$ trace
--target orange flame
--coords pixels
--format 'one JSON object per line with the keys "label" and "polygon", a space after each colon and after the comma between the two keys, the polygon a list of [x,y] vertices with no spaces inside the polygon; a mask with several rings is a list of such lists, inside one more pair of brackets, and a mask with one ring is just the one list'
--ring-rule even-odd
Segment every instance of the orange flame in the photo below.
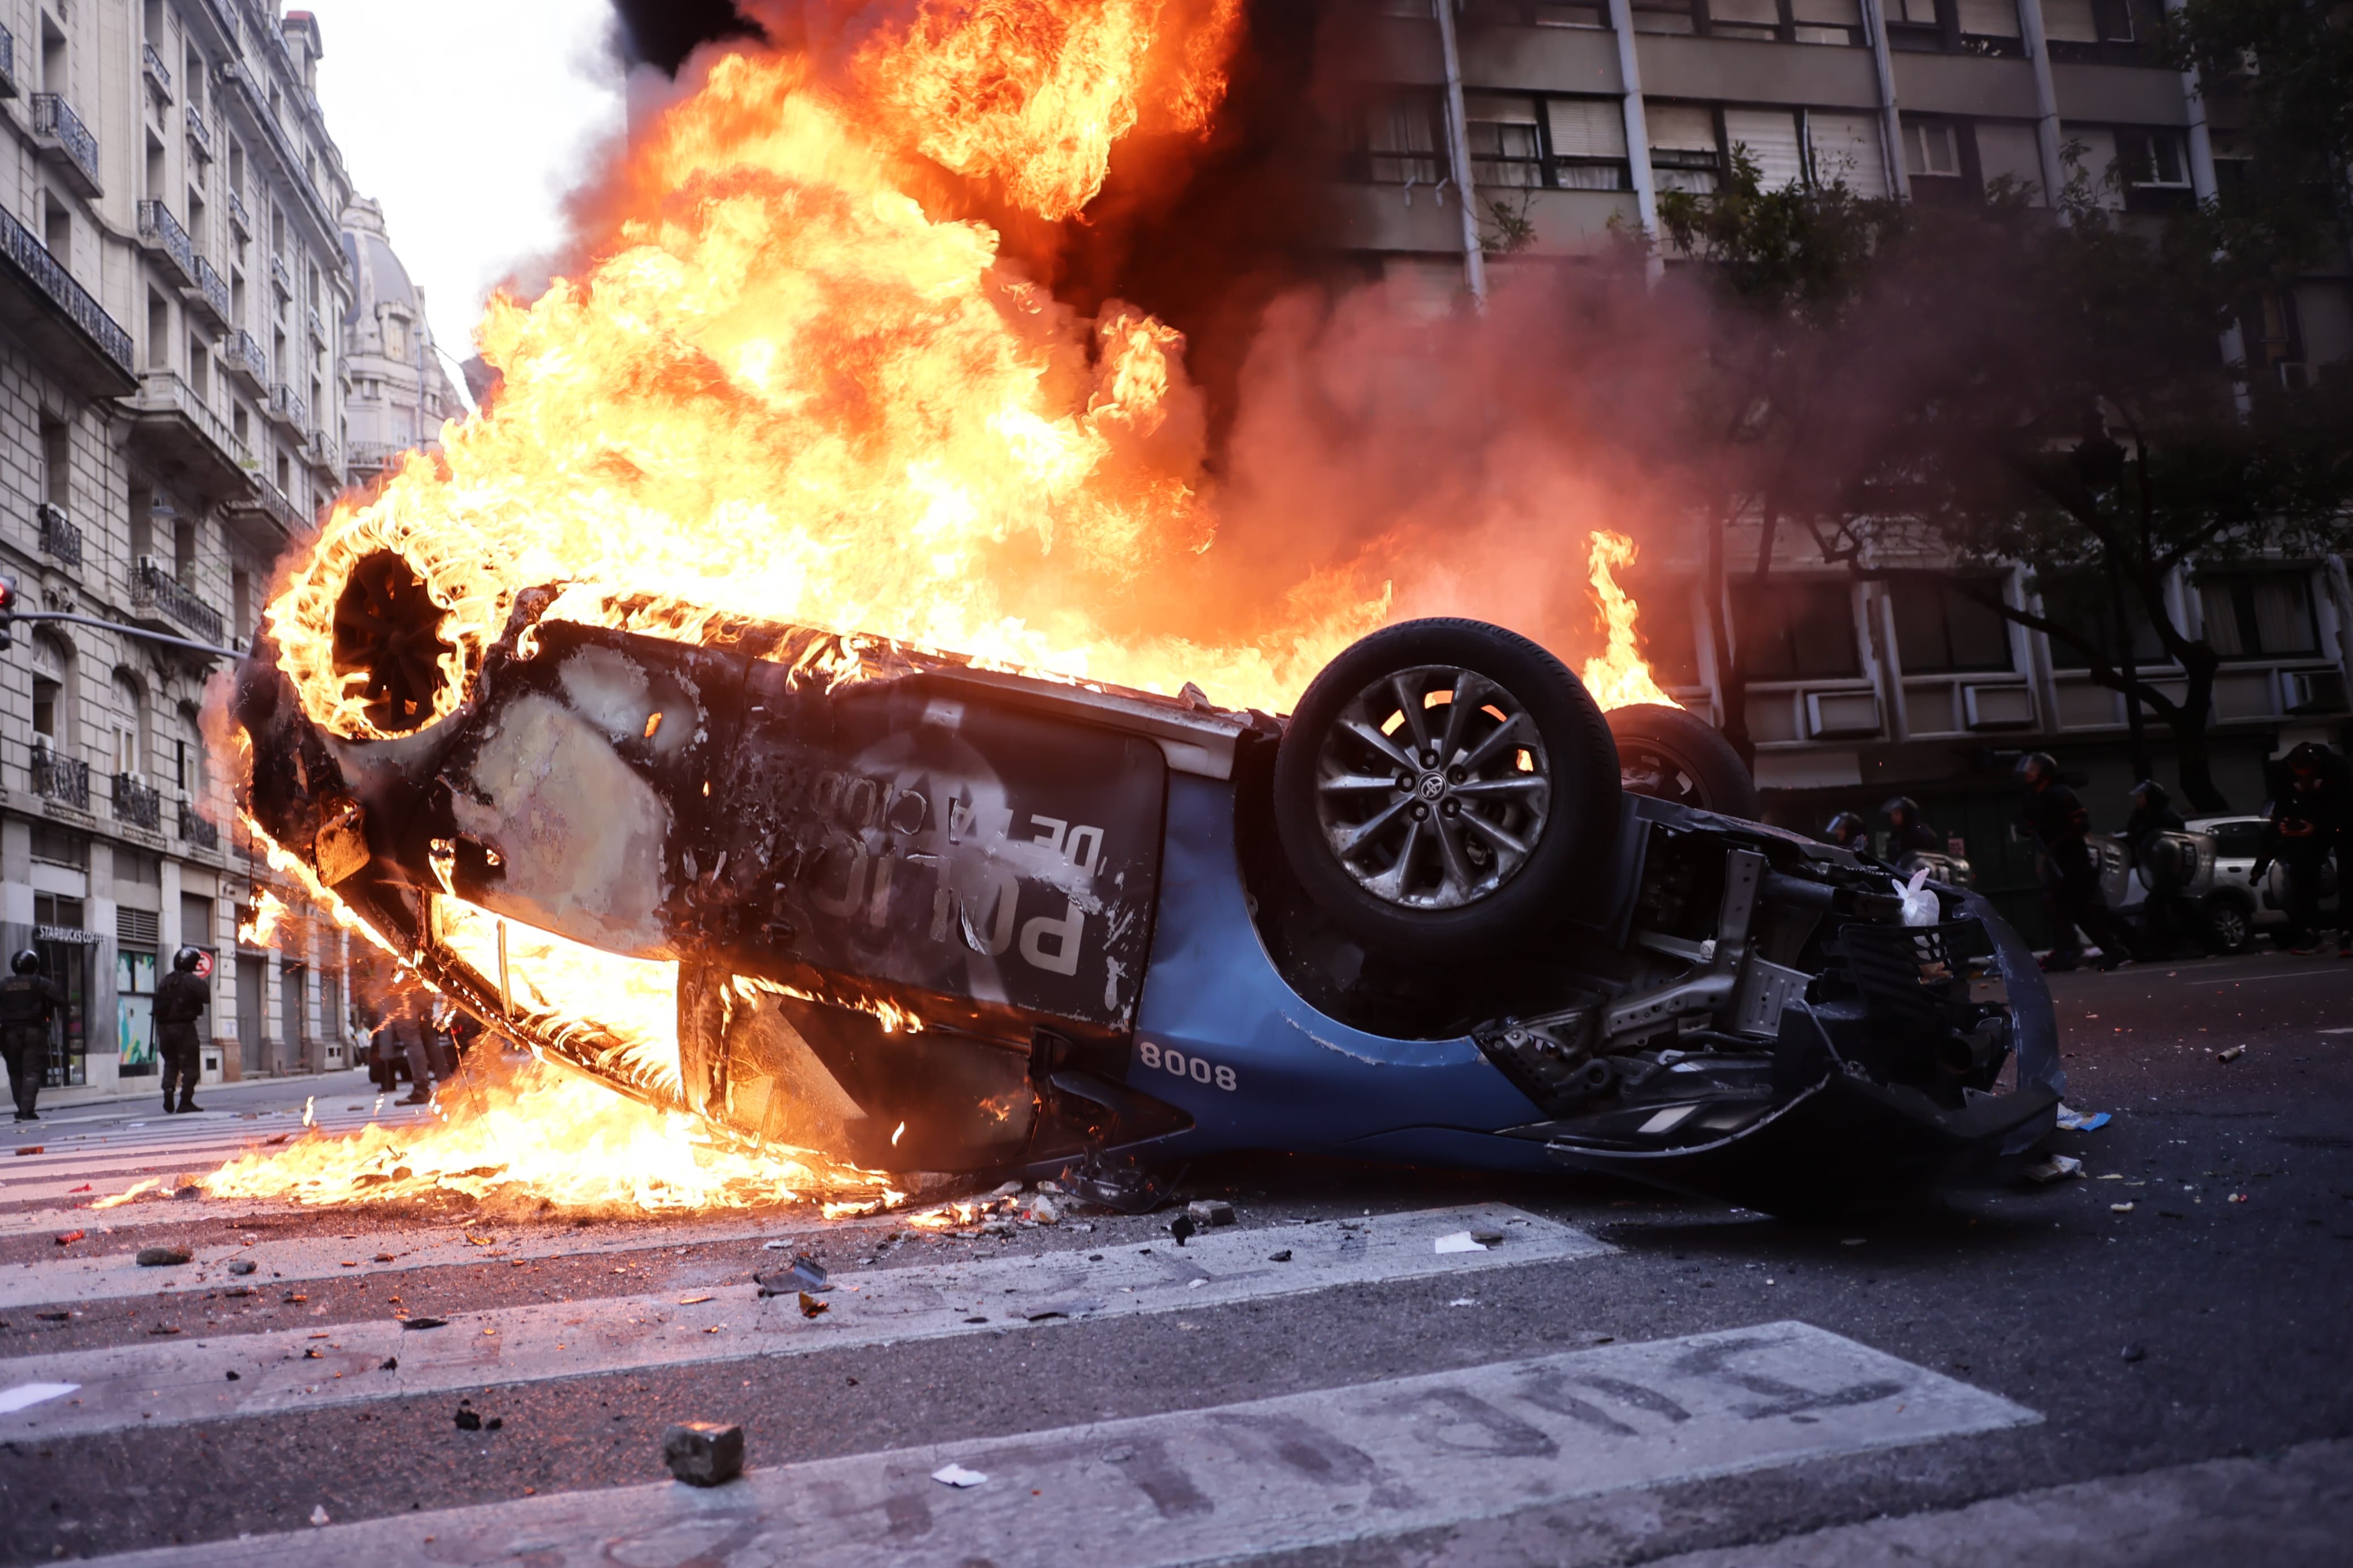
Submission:
{"label": "orange flame", "polygon": [[1605,530],[1592,532],[1589,557],[1590,582],[1608,637],[1606,651],[1584,663],[1581,679],[1604,710],[1639,704],[1655,704],[1679,708],[1683,705],[1658,685],[1640,652],[1636,634],[1638,605],[1617,583],[1612,570],[1632,565],[1638,552],[1634,542],[1628,536]]}
{"label": "orange flame", "polygon": [[257,890],[252,919],[239,923],[237,937],[242,945],[262,948],[271,945],[290,912],[285,903],[271,891],[265,889]]}

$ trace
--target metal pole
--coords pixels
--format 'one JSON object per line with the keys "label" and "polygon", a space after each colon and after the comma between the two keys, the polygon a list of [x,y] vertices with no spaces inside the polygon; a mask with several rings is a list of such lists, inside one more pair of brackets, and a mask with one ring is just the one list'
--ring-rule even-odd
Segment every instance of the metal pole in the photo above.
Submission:
{"label": "metal pole", "polygon": [[54,612],[21,612],[6,618],[18,622],[61,622],[87,626],[131,637],[139,637],[215,657],[240,660],[248,657],[246,650],[224,647],[153,631],[143,627],[72,614]]}
{"label": "metal pole", "polygon": [[1621,82],[1621,106],[1630,174],[1637,202],[1638,222],[1650,247],[1646,260],[1646,273],[1654,280],[1663,274],[1663,259],[1657,251],[1658,218],[1654,174],[1649,161],[1647,120],[1635,35],[1631,22],[1630,0],[1609,0],[1609,15],[1616,43]]}
{"label": "metal pole", "polygon": [[2065,184],[2060,154],[2059,114],[2039,0],[2018,0],[2017,6],[2023,43],[2031,64],[2036,100],[2036,131],[2040,165],[2045,184],[2046,204],[2056,210]]}
{"label": "metal pole", "polygon": [[1461,76],[1453,12],[1456,0],[1434,0],[1445,76],[1447,134],[1451,175],[1457,191],[1466,286],[1476,307],[1483,310],[1488,292],[1483,252],[1475,208]]}
{"label": "metal pole", "polygon": [[1862,13],[1872,47],[1881,102],[1883,158],[1891,195],[1909,202],[1911,194],[1902,143],[1902,132],[1883,0],[1862,0]]}
{"label": "metal pole", "polygon": [[[2211,132],[2204,107],[2199,73],[2194,67],[2179,73],[2187,114],[2187,135],[2193,195],[2201,206],[2218,201],[2219,189],[2213,158]],[[2221,333],[2221,347],[2225,364],[2232,369],[2234,400],[2242,419],[2253,410],[2245,362],[2245,347],[2242,324],[2233,319]],[[2185,0],[2164,0],[2168,15],[2179,14],[2184,7]]]}

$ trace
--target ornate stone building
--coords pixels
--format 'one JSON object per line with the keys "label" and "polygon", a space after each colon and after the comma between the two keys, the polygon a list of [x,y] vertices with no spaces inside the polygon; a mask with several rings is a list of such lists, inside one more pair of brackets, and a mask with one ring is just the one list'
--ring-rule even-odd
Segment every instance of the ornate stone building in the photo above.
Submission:
{"label": "ornate stone building", "polygon": [[423,291],[414,285],[391,244],[379,203],[359,196],[343,211],[342,244],[353,287],[342,327],[350,388],[345,412],[351,474],[355,482],[374,478],[406,451],[437,448],[443,422],[466,411],[431,333]]}
{"label": "ornate stone building", "polygon": [[[196,643],[240,646],[253,632],[280,550],[346,483],[343,333],[353,287],[336,222],[350,188],[312,87],[322,40],[313,18],[259,0],[0,0],[0,563],[18,583],[25,606],[138,625]],[[297,920],[267,949],[239,945],[238,913],[269,880],[242,842],[199,732],[206,681],[225,661],[84,625],[20,626],[0,678],[0,947],[37,946],[73,999],[51,1082],[96,1089],[154,1073],[151,992],[183,942],[216,955],[206,1079],[340,1066],[346,1051],[343,937]]]}

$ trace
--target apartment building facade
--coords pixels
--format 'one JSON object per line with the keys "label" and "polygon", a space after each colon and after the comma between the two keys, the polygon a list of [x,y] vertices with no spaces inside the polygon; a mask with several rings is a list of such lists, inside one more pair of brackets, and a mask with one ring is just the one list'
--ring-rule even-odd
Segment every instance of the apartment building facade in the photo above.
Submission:
{"label": "apartment building facade", "polygon": [[396,465],[406,452],[438,450],[442,424],[467,412],[431,332],[424,293],[413,281],[391,243],[381,205],[359,196],[343,213],[343,245],[353,288],[342,326],[350,385],[345,418],[350,477],[355,483],[372,480]]}
{"label": "apartment building facade", "polygon": [[[2003,181],[2040,201],[2080,173],[2111,208],[2154,214],[2227,190],[2245,153],[2224,125],[2211,124],[2197,84],[2154,56],[2161,0],[1365,0],[1325,35],[1361,110],[1350,141],[1350,181],[1335,194],[1334,244],[1438,300],[1482,290],[1491,273],[1590,253],[1618,226],[1657,234],[1660,192],[1715,190],[1743,146],[1767,184],[1841,180],[1861,195],[1966,205]],[[2090,679],[2081,657],[1935,585],[1862,584],[1785,540],[1765,594],[1736,579],[1720,617],[1705,614],[1698,534],[1652,538],[1636,580],[1652,661],[1685,704],[1722,722],[1726,697],[1709,626],[1727,624],[1748,648],[1746,711],[1770,816],[1798,828],[1906,793],[1968,848],[1995,888],[2031,886],[2031,857],[2010,834],[2015,757],[2045,749],[2084,777],[2095,823],[2119,825],[2131,779],[2122,699]],[[2192,562],[2172,584],[2177,626],[2207,637],[2227,663],[2215,691],[2215,775],[2235,808],[2262,806],[2265,760],[2303,738],[2343,742],[2353,601],[2343,561]],[[2353,271],[2340,266],[2260,302],[2242,347],[2253,372],[2295,384],[2321,365],[2353,356]],[[2105,597],[2094,584],[2034,583],[2014,570],[1992,583],[2011,605],[2105,624]],[[1524,241],[1509,257],[1489,256],[1485,218],[1498,199],[1525,220]],[[2144,626],[2134,638],[2143,677],[2175,696],[2183,685]],[[1736,532],[1725,552],[1736,574],[1754,567],[1755,538]],[[2169,777],[2165,729],[2149,721],[2159,776]]]}
{"label": "apartment building facade", "polygon": [[[197,644],[240,647],[252,636],[280,550],[345,483],[343,321],[353,289],[337,222],[350,187],[312,88],[322,39],[312,18],[261,0],[0,0],[0,561],[19,584],[21,606],[138,626]],[[298,917],[261,948],[239,941],[240,920],[273,883],[242,836],[201,733],[206,684],[226,660],[84,624],[20,626],[0,665],[0,947],[37,949],[72,1001],[52,1059],[52,1085],[99,1089],[154,1075],[152,991],[183,943],[214,955],[206,1079],[340,1066],[346,1051],[343,935]]]}

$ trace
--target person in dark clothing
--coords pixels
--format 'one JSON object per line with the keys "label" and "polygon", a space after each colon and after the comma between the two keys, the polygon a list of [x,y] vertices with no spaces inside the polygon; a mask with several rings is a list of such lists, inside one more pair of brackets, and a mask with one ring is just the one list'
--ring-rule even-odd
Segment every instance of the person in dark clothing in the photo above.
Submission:
{"label": "person in dark clothing", "polygon": [[1850,811],[1837,813],[1826,826],[1822,837],[1826,842],[1854,851],[1869,851],[1867,825],[1859,814]]}
{"label": "person in dark clothing", "polygon": [[201,1045],[195,1021],[209,1007],[211,990],[208,981],[199,973],[205,955],[195,948],[183,946],[174,956],[172,972],[157,984],[153,1004],[158,1051],[162,1062],[164,1103],[166,1113],[190,1113],[200,1110],[192,1096],[201,1071]]}
{"label": "person in dark clothing", "polygon": [[[2276,793],[2257,861],[2249,873],[2251,882],[2261,880],[2274,859],[2285,869],[2290,951],[2308,953],[2318,942],[2320,881],[2330,854],[2340,852],[2353,821],[2353,764],[2324,745],[2306,741],[2288,752],[2286,776]],[[2339,957],[2353,957],[2353,930],[2348,930],[2339,913]]]}
{"label": "person in dark clothing", "polygon": [[1891,858],[1899,858],[1907,853],[1921,852],[1942,854],[1947,850],[1941,835],[1923,820],[1916,802],[1906,796],[1898,796],[1886,801],[1880,809],[1891,826],[1889,852]]}
{"label": "person in dark clothing", "polygon": [[18,952],[11,962],[12,973],[0,983],[0,1057],[5,1059],[17,1121],[37,1121],[36,1102],[48,1062],[52,1021],[69,1002],[62,987],[42,974],[39,953],[30,949]]}
{"label": "person in dark clothing", "polygon": [[2149,847],[2162,834],[2187,832],[2185,819],[2170,806],[2168,793],[2154,780],[2144,780],[2130,792],[2131,809],[2123,834],[2133,864],[2142,868],[2147,890],[2143,915],[2147,946],[2152,956],[2169,955],[2179,934],[2194,928],[2194,910],[2178,890],[2148,885],[2146,856]]}
{"label": "person in dark clothing", "polygon": [[2100,946],[2104,969],[2133,961],[2109,914],[2100,883],[2100,863],[2089,841],[2088,814],[2073,790],[2059,780],[2056,762],[2045,753],[2032,753],[2022,760],[2019,771],[2026,791],[2019,821],[2042,849],[2042,906],[2052,931],[2052,948],[2042,967],[2057,972],[2078,967],[2083,958],[2078,929]]}

